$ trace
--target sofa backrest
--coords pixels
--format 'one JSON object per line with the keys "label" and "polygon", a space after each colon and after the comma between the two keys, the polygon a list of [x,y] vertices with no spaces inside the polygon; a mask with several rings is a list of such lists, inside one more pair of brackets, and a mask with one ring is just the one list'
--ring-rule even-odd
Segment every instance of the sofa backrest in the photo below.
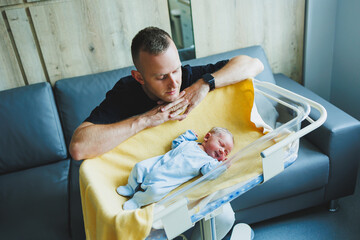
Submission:
{"label": "sofa backrest", "polygon": [[263,72],[256,76],[256,79],[263,81],[269,82],[275,84],[275,82],[273,74],[265,53],[262,47],[260,46],[250,46],[252,47],[243,48],[230,51],[213,55],[206,57],[194,59],[182,62],[184,63],[182,64],[188,64],[192,66],[200,65],[204,65],[210,63],[215,63],[220,60],[233,58],[234,57],[240,55],[247,55],[251,57],[257,58],[263,63],[264,67],[264,68]]}
{"label": "sofa backrest", "polygon": [[0,174],[26,169],[54,162],[65,159],[67,155],[63,134],[56,107],[51,86],[49,83],[40,83],[3,91],[0,92],[0,170]]}

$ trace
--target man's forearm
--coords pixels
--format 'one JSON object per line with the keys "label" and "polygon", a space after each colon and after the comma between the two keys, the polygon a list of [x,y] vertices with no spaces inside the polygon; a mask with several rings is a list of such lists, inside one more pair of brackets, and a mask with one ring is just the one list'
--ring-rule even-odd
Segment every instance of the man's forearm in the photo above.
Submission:
{"label": "man's forearm", "polygon": [[144,122],[140,117],[133,117],[116,123],[110,124],[94,124],[87,122],[85,122],[78,127],[74,133],[70,145],[69,150],[71,155],[75,160],[79,160],[96,157],[111,150],[124,141],[147,127]]}
{"label": "man's forearm", "polygon": [[[71,155],[75,160],[79,160],[96,157],[111,150],[121,143],[144,129],[157,126],[169,120],[180,120],[186,118],[181,114],[185,109],[188,103],[182,99],[182,100],[178,102],[179,106],[179,110],[174,113],[171,107],[166,107],[168,104],[159,105],[147,112],[112,124],[95,124],[88,122],[82,123],[75,131],[72,138],[69,149]],[[167,110],[163,110],[164,107]]]}
{"label": "man's forearm", "polygon": [[240,55],[229,60],[229,62],[222,68],[216,72],[212,74],[215,79],[215,87],[218,88],[233,84],[245,79],[254,77],[263,71],[264,67],[262,63],[259,59],[250,57],[245,55]]}

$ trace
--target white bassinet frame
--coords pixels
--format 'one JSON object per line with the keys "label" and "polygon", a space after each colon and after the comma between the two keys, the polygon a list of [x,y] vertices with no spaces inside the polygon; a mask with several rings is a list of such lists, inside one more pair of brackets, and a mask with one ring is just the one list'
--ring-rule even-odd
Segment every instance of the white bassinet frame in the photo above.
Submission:
{"label": "white bassinet frame", "polygon": [[[263,150],[259,153],[262,157],[263,171],[263,175],[254,182],[247,190],[257,185],[267,181],[284,170],[285,148],[291,144],[298,142],[300,138],[314,130],[323,124],[327,117],[327,113],[324,107],[318,103],[299,95],[273,84],[253,79],[255,92],[260,94],[296,112],[296,117],[250,144],[238,152],[226,161],[233,161],[240,158],[253,149],[254,146],[261,144],[282,135],[287,135],[284,139],[280,140],[273,145]],[[167,197],[158,202],[155,206],[154,215],[154,224],[159,223],[163,225],[167,238],[172,239],[195,225],[191,218],[193,213],[188,208],[188,201],[185,196],[186,193],[195,189],[211,178],[211,176],[217,169],[214,170],[198,179],[182,189]],[[232,201],[244,192],[237,191],[238,194],[232,194],[227,201],[221,201],[221,206],[217,206],[205,214],[200,221],[200,226],[202,238],[208,240],[216,240],[215,225],[214,217],[221,213],[223,204]],[[308,117],[311,109],[315,109],[320,113],[320,117],[316,121]],[[305,118],[311,124],[301,129],[300,124]],[[295,106],[283,100],[284,98],[297,103]],[[293,126],[299,126],[297,130],[290,133],[288,129],[294,129]],[[242,183],[238,188],[242,188],[247,183]],[[290,159],[291,162],[296,159]]]}

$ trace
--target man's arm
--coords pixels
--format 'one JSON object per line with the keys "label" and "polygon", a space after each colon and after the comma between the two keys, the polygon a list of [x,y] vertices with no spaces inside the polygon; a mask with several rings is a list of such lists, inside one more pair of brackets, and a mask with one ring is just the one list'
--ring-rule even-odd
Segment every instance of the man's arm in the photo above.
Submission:
{"label": "man's arm", "polygon": [[215,84],[216,88],[218,88],[237,83],[243,80],[254,77],[263,71],[264,67],[262,63],[259,59],[250,57],[245,55],[240,55],[229,60],[229,62],[222,68],[216,72],[212,74],[215,79]]}
{"label": "man's arm", "polygon": [[[215,87],[218,88],[237,83],[248,78],[252,78],[254,77],[263,71],[264,67],[262,63],[259,59],[250,57],[245,55],[241,55],[230,59],[228,63],[223,67],[217,71],[212,74],[215,79]],[[207,85],[202,78],[184,90],[186,94],[183,96],[189,103],[187,108],[183,115],[187,115],[191,111],[205,98],[210,89],[208,83]],[[168,104],[161,110],[165,111],[169,108],[177,109],[176,102]]]}
{"label": "man's arm", "polygon": [[182,120],[185,116],[179,114],[185,110],[187,103],[185,99],[181,98],[174,102],[181,107],[175,112],[173,117],[170,119],[170,110],[165,111],[161,111],[162,105],[157,106],[151,110],[143,114],[139,115],[111,124],[95,124],[88,122],[82,123],[75,131],[72,137],[69,149],[71,155],[74,160],[79,160],[96,157],[111,150],[121,143],[137,133],[147,128],[154,127],[163,123],[169,120]]}

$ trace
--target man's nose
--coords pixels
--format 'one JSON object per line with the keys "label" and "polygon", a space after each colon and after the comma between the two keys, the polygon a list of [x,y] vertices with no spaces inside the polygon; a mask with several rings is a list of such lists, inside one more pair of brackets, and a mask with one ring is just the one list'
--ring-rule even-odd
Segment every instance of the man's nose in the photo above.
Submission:
{"label": "man's nose", "polygon": [[174,87],[176,87],[177,86],[177,82],[175,76],[173,74],[169,74],[169,86]]}

